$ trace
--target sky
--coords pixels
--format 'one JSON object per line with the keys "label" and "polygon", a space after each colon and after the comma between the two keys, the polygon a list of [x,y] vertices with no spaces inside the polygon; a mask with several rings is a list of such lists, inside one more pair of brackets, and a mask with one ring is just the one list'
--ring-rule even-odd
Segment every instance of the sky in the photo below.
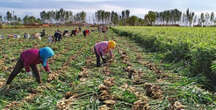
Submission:
{"label": "sky", "polygon": [[215,9],[214,11],[216,4],[216,0],[0,0],[0,15],[5,15],[6,11],[14,11],[15,14],[21,17],[25,16],[26,15],[32,15],[38,17],[40,16],[40,12],[43,10],[57,10],[61,8],[72,11],[75,13],[82,11],[89,13],[86,15],[90,16],[94,16],[93,15],[96,10],[102,9],[108,11],[115,11],[120,13],[122,10],[129,9],[131,13],[131,15],[135,15],[140,17],[143,18],[146,13],[150,10],[156,11],[160,11],[177,8],[178,9],[182,11],[186,11],[187,7],[194,11],[198,13],[205,12],[209,12],[216,11]]}

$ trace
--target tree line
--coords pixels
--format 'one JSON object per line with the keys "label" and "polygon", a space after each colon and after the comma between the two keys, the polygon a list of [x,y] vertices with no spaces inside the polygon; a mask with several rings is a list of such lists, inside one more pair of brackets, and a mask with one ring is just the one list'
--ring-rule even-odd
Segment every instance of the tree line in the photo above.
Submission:
{"label": "tree line", "polygon": [[[93,16],[88,18],[92,20],[94,24],[101,24],[120,25],[134,25],[132,26],[141,25],[180,25],[191,26],[198,25],[200,26],[215,25],[216,21],[215,14],[214,12],[209,13],[209,12],[197,14],[189,9],[186,10],[186,12],[181,11],[177,9],[171,9],[169,10],[165,10],[160,12],[154,11],[150,11],[142,17],[141,18],[136,16],[130,16],[130,10],[124,10],[120,12],[111,11],[99,10],[95,12]],[[41,17],[37,18],[33,16],[29,16],[27,15],[22,18],[14,14],[14,12],[7,11],[5,16],[0,15],[0,23],[19,24],[32,24],[39,23],[37,24],[50,23],[54,24],[58,23],[62,24],[75,23],[86,23],[87,21],[87,13],[83,11],[80,12],[75,14],[71,11],[64,10],[63,8],[62,8],[58,10],[44,11],[40,12],[40,16]]]}
{"label": "tree line", "polygon": [[27,16],[29,15],[24,16],[21,20],[21,17],[17,17],[14,13],[14,12],[7,11],[5,16],[0,15],[0,25],[1,23],[16,24],[40,24],[49,23],[54,24],[58,23],[62,24],[71,23],[85,23],[86,17],[86,12],[83,11],[75,14],[74,16],[72,11],[69,11],[65,10],[62,8],[58,10],[46,11],[44,11],[40,12],[40,18],[38,18],[34,16]]}
{"label": "tree line", "polygon": [[74,15],[73,16],[73,12],[71,11],[67,11],[61,8],[60,10],[54,11],[46,11],[48,12],[44,11],[40,12],[40,16],[42,23],[60,23],[62,24],[75,22],[82,23],[84,23],[86,18],[86,12],[83,11],[78,13]]}

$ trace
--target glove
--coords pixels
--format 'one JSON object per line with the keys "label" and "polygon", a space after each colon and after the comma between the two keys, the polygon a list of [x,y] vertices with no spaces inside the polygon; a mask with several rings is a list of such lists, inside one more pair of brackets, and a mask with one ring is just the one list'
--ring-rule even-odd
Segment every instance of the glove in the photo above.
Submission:
{"label": "glove", "polygon": [[32,76],[33,75],[31,71],[26,73],[29,74],[27,75]]}
{"label": "glove", "polygon": [[102,56],[103,59],[106,59],[106,56]]}
{"label": "glove", "polygon": [[102,58],[108,60],[112,59],[112,56],[106,55],[107,56],[102,56]]}

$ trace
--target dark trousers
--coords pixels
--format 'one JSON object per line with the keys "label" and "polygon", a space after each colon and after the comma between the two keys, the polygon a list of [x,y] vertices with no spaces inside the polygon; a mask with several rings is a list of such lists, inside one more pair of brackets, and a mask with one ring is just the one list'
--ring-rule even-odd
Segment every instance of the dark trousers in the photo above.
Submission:
{"label": "dark trousers", "polygon": [[106,63],[106,59],[103,58],[101,52],[99,56],[97,53],[96,48],[94,48],[94,50],[96,57],[96,62],[98,67],[101,66],[100,61],[100,57],[103,61],[103,63]]}
{"label": "dark trousers", "polygon": [[[17,62],[15,67],[13,71],[11,73],[8,79],[6,84],[10,84],[12,81],[17,75],[18,74],[19,74],[24,66],[23,62],[21,58],[19,58],[18,62]],[[37,82],[40,83],[41,83],[40,75],[36,65],[31,65],[31,66],[33,73],[34,77],[35,77]]]}
{"label": "dark trousers", "polygon": [[55,40],[57,41],[61,41],[62,37],[61,39],[61,36],[55,36]]}
{"label": "dark trousers", "polygon": [[84,30],[83,34],[85,38],[86,36],[86,32]]}

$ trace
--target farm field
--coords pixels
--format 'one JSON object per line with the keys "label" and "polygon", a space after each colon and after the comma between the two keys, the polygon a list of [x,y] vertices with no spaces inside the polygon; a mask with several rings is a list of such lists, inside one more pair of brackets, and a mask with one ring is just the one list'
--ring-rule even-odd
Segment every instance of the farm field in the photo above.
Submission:
{"label": "farm field", "polygon": [[121,35],[130,36],[130,38],[134,40],[140,44],[143,47],[147,49],[152,52],[159,52],[158,57],[162,58],[163,60],[164,61],[176,64],[177,62],[181,62],[184,67],[185,71],[187,69],[190,74],[187,73],[187,75],[192,75],[192,76],[201,74],[211,80],[215,83],[216,74],[215,71],[215,64],[216,56],[215,58],[216,48],[216,40],[215,42],[216,36],[216,32],[215,28],[207,27],[209,28],[199,28],[201,27],[196,28],[180,27],[182,28],[176,27],[118,27],[113,30]]}
{"label": "farm field", "polygon": [[[49,75],[43,70],[41,65],[38,65],[42,79],[42,84],[38,84],[35,79],[27,75],[24,71],[17,76],[10,85],[9,91],[0,94],[0,109],[20,109],[33,110],[37,109],[44,110],[63,110],[67,109],[78,110],[164,110],[178,110],[182,109],[189,110],[212,110],[216,109],[216,96],[214,90],[209,91],[210,88],[205,87],[204,81],[209,82],[208,76],[214,76],[214,72],[215,48],[216,41],[214,41],[216,34],[215,28],[199,28],[155,27],[114,27],[105,34],[93,32],[86,38],[81,34],[75,37],[65,37],[62,41],[55,44],[49,44],[47,40],[48,35],[40,41],[27,39],[4,39],[0,40],[0,88],[3,86],[14,66],[20,53],[24,50],[30,48],[40,48],[46,46],[53,48],[55,52],[55,56],[49,60],[50,67],[53,72]],[[96,42],[113,39],[117,42],[117,47],[114,51],[115,58],[111,61],[101,67],[96,67],[96,59],[93,51],[93,47]],[[41,31],[43,29],[5,29],[0,31],[2,35],[6,35],[10,33],[23,35],[26,32],[32,33]],[[56,28],[46,28],[47,34],[53,34]],[[61,27],[61,32],[65,29],[72,30],[74,27]]]}

